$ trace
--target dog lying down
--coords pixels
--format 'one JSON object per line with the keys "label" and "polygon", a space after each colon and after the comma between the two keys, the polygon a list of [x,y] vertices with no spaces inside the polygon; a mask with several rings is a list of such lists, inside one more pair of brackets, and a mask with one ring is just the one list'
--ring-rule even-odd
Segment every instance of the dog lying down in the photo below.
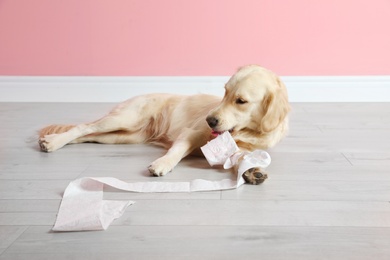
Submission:
{"label": "dog lying down", "polygon": [[[203,94],[188,96],[182,96],[170,94],[151,94],[134,97],[116,106],[109,114],[98,120],[91,123],[76,125],[51,125],[44,128],[40,131],[39,143],[42,151],[53,152],[68,144],[91,142],[110,144],[150,143],[159,145],[169,149],[165,155],[151,163],[148,169],[153,176],[163,176],[172,170],[182,158],[192,153],[199,153],[199,148],[223,132],[229,131],[236,142],[240,150],[247,151],[252,151],[256,149],[266,149],[278,143],[288,130],[288,119],[287,115],[290,109],[286,87],[277,75],[266,69],[256,65],[250,65],[240,68],[229,80],[225,86],[225,94],[223,98]],[[245,181],[251,184],[258,184],[264,181],[268,176],[259,168],[252,168],[243,174]]]}

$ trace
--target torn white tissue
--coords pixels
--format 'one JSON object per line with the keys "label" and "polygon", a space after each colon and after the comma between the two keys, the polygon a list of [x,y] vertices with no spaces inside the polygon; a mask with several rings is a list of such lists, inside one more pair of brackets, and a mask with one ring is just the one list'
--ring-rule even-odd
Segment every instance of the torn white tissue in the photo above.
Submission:
{"label": "torn white tissue", "polygon": [[201,148],[210,165],[214,165],[223,164],[225,169],[231,168],[238,163],[238,159],[243,156],[243,159],[239,165],[238,169],[237,180],[226,179],[219,181],[211,181],[198,179],[188,182],[145,182],[127,183],[115,178],[107,177],[89,177],[81,178],[71,182],[65,190],[54,227],[52,231],[71,231],[106,230],[113,220],[122,216],[127,207],[135,203],[132,201],[125,201],[103,200],[103,189],[105,185],[124,191],[139,192],[185,192],[208,191],[232,189],[239,187],[245,182],[241,175],[247,170],[254,167],[266,168],[270,164],[271,159],[268,153],[261,150],[257,150],[251,153],[241,152],[228,132],[225,132]]}

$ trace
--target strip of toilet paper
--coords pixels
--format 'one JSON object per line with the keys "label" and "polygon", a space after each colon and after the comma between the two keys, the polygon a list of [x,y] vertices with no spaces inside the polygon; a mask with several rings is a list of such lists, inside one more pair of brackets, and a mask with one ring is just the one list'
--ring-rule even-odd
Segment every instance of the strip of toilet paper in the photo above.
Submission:
{"label": "strip of toilet paper", "polygon": [[240,157],[244,159],[239,163],[237,180],[225,179],[218,181],[213,181],[198,179],[188,182],[145,182],[127,183],[118,179],[109,177],[85,177],[72,181],[65,190],[63,197],[57,216],[53,231],[72,231],[103,230],[107,229],[114,219],[118,218],[123,215],[127,207],[135,203],[134,201],[103,200],[103,195],[104,185],[109,186],[122,191],[139,192],[188,192],[209,191],[233,189],[237,188],[245,182],[241,175],[247,170],[254,167],[266,168],[270,164],[271,160],[269,154],[261,150],[257,150],[251,153],[240,152],[233,139],[227,131],[201,148],[206,158],[211,165],[223,164],[226,169],[232,167],[237,164]]}

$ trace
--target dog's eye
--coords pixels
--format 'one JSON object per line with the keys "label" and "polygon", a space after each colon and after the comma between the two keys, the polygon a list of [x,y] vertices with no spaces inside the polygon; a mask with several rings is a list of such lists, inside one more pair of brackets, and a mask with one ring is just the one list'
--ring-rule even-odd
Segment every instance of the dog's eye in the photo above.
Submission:
{"label": "dog's eye", "polygon": [[237,103],[235,104],[246,104],[247,102],[248,101],[241,99],[243,98],[237,98],[235,102]]}

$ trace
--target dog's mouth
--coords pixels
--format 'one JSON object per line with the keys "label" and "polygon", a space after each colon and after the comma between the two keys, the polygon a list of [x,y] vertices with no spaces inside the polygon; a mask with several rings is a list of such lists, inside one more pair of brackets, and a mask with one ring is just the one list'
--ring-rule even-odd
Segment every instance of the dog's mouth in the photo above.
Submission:
{"label": "dog's mouth", "polygon": [[[211,134],[216,137],[217,136],[222,134],[227,131],[217,131],[213,129],[212,128],[212,133]],[[230,133],[232,133],[234,130],[234,128],[229,129],[231,130],[226,130]]]}

